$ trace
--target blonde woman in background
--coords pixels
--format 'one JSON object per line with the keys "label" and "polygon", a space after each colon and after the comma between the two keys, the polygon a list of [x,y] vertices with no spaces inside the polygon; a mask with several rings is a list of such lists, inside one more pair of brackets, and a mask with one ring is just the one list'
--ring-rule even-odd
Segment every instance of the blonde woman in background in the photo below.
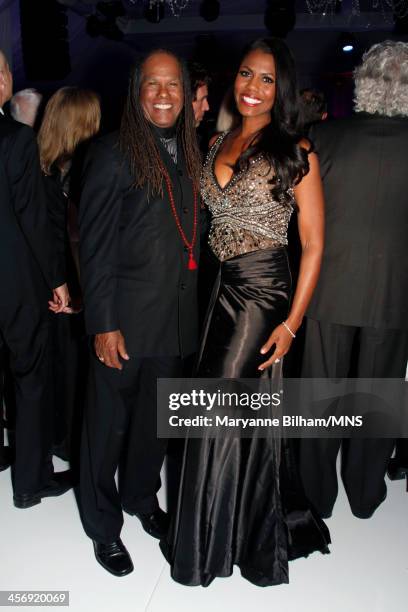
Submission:
{"label": "blonde woman in background", "polygon": [[[77,227],[78,177],[84,150],[87,143],[99,131],[101,116],[100,100],[97,94],[92,91],[75,87],[63,87],[55,92],[47,103],[38,136],[41,166],[43,174],[49,215],[58,244],[58,256],[56,264],[67,279],[72,304],[58,318],[53,316],[53,372],[55,407],[54,452],[64,459],[75,460],[78,438],[76,426],[79,422],[77,406],[81,406],[82,388],[82,381],[86,371],[86,350],[81,350],[84,343],[83,321],[81,313],[81,297],[78,273],[78,234]],[[50,301],[50,310],[55,309]]]}
{"label": "blonde woman in background", "polygon": [[230,87],[224,96],[221,104],[219,109],[216,124],[216,133],[220,133],[230,131],[234,129],[240,122],[240,117],[236,109],[233,89],[234,88]]}

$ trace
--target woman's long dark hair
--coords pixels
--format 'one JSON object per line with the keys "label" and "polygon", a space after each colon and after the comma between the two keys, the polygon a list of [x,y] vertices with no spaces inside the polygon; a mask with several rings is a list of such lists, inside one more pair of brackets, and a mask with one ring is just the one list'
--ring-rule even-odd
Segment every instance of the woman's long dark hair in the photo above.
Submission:
{"label": "woman's long dark hair", "polygon": [[276,91],[275,100],[271,114],[271,122],[262,129],[259,137],[241,154],[236,163],[234,171],[248,170],[250,159],[262,153],[268,160],[274,171],[274,176],[271,180],[273,196],[283,202],[289,204],[291,200],[288,189],[299,182],[309,170],[308,153],[311,149],[307,150],[298,144],[301,139],[298,122],[298,91],[295,64],[291,53],[285,43],[280,39],[271,37],[256,40],[249,44],[244,53],[243,58],[253,51],[259,51],[270,54],[274,57],[276,73]]}
{"label": "woman's long dark hair", "polygon": [[197,142],[192,103],[192,99],[188,72],[183,62],[173,53],[164,49],[157,49],[140,58],[132,70],[126,103],[121,123],[119,141],[120,150],[127,157],[134,180],[133,186],[138,189],[147,186],[149,196],[163,193],[162,174],[157,158],[159,151],[149,122],[146,118],[140,103],[140,93],[142,69],[145,62],[148,58],[157,53],[167,54],[175,58],[181,66],[184,105],[177,122],[177,135],[181,139],[189,175],[197,187],[201,169],[201,157]]}

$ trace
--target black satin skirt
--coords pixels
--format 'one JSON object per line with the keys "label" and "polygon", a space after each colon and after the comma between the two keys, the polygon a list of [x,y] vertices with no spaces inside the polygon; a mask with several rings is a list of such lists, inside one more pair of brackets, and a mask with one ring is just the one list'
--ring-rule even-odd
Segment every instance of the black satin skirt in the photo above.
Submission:
{"label": "black satin skirt", "polygon": [[[328,552],[330,537],[326,526],[311,510],[301,488],[290,442],[275,435],[260,438],[255,434],[252,438],[228,437],[220,436],[186,440],[177,506],[167,538],[159,544],[170,565],[173,579],[183,584],[208,586],[214,578],[231,576],[234,564],[239,566],[242,576],[258,586],[269,586],[288,582],[288,561],[315,551]],[[266,378],[275,379],[281,370],[281,362],[262,374],[257,368],[265,358],[258,352],[274,328],[287,317],[290,294],[290,274],[285,248],[276,248],[252,252],[222,262],[210,304],[201,344],[197,377],[228,378]]]}

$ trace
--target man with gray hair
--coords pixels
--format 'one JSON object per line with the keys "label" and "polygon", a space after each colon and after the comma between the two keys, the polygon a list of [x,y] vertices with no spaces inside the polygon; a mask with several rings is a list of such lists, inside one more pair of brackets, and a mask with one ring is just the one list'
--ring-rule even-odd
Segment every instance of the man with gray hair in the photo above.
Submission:
{"label": "man with gray hair", "polygon": [[[362,65],[355,70],[355,116],[346,119],[324,122],[313,127],[310,136],[319,155],[326,205],[326,238],[320,278],[308,310],[302,376],[316,378],[404,378],[408,355],[408,154],[408,43],[387,41],[374,46],[364,55]],[[385,498],[387,491],[384,478],[395,440],[389,439],[331,439],[301,440],[299,466],[306,493],[318,512],[325,517],[330,516],[337,494],[336,458],[342,446],[342,477],[353,515],[368,519]]]}
{"label": "man with gray hair", "polygon": [[10,101],[10,113],[14,120],[34,128],[43,95],[36,90],[37,89],[28,88],[16,92],[12,97]]}

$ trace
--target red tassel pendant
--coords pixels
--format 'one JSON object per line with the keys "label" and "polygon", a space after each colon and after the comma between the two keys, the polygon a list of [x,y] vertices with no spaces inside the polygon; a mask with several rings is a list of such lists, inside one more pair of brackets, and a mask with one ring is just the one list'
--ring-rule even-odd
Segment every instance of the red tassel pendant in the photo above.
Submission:
{"label": "red tassel pendant", "polygon": [[188,264],[188,270],[196,270],[198,267],[193,255],[194,254],[190,251],[189,259]]}
{"label": "red tassel pendant", "polygon": [[197,228],[198,210],[197,191],[193,185],[193,195],[194,199],[193,212],[194,216],[193,221],[193,233],[191,241],[188,241],[181,224],[176,209],[170,178],[167,173],[162,164],[160,158],[158,158],[159,165],[164,177],[166,184],[172,213],[176,223],[177,229],[188,253],[189,253],[189,258],[187,268],[191,271],[197,270],[198,266],[193,254],[194,245],[195,245],[197,237]]}

